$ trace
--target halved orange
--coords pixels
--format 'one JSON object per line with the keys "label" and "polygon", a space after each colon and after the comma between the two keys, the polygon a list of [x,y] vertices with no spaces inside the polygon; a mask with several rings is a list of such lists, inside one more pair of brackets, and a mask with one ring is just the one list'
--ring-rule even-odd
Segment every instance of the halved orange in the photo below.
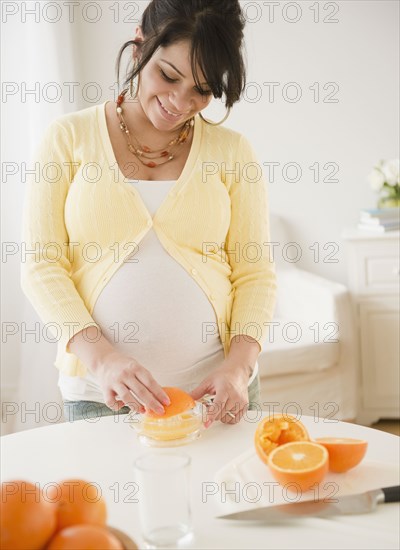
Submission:
{"label": "halved orange", "polygon": [[318,438],[314,441],[324,446],[327,450],[329,454],[329,469],[334,472],[342,473],[356,466],[361,462],[365,455],[368,447],[368,441],[350,438],[339,438],[328,437],[324,438]]}
{"label": "halved orange", "polygon": [[304,425],[294,416],[282,414],[275,414],[263,418],[259,423],[255,431],[254,440],[256,451],[263,462],[267,464],[269,453],[279,446],[294,441],[306,441],[310,439],[308,432]]}
{"label": "halved orange", "polygon": [[317,443],[309,441],[297,441],[284,444],[271,451],[268,457],[268,465],[274,478],[282,485],[287,486],[288,490],[305,492],[311,489],[313,485],[322,481],[328,470],[329,462],[329,457],[327,449],[323,446]]}
{"label": "halved orange", "polygon": [[188,393],[181,389],[176,387],[163,387],[163,389],[168,396],[171,404],[164,406],[165,414],[158,414],[152,410],[146,411],[145,415],[155,418],[168,418],[180,414],[189,410],[193,408],[196,404],[193,398]]}

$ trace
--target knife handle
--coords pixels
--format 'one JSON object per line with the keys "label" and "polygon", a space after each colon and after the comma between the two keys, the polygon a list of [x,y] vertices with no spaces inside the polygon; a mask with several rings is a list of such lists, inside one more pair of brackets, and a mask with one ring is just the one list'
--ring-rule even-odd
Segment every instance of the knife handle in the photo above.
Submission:
{"label": "knife handle", "polygon": [[399,502],[400,500],[400,486],[391,486],[393,487],[388,487],[380,489],[383,491],[384,495],[384,502]]}

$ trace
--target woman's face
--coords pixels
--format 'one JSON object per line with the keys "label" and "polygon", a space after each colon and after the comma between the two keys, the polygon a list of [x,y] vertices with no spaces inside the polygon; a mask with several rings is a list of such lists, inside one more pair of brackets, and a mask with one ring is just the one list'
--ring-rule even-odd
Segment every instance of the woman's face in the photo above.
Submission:
{"label": "woman's face", "polygon": [[197,67],[199,77],[201,84],[201,89],[197,88],[191,71],[190,56],[190,42],[182,41],[163,48],[159,48],[141,72],[138,96],[143,111],[154,126],[161,131],[171,131],[181,126],[186,121],[205,108],[210,102],[213,96],[201,70]]}

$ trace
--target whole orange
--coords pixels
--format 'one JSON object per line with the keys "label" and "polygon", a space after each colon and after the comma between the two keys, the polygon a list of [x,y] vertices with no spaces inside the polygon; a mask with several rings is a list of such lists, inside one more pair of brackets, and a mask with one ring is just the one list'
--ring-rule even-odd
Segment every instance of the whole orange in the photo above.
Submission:
{"label": "whole orange", "polygon": [[188,393],[181,389],[176,387],[163,387],[163,389],[168,396],[171,404],[164,406],[165,414],[158,414],[151,410],[146,412],[147,417],[148,416],[160,418],[168,418],[182,413],[188,410],[193,408],[196,404],[194,400]]}
{"label": "whole orange", "polygon": [[66,479],[56,484],[52,484],[46,492],[47,499],[57,504],[57,531],[72,525],[83,524],[88,524],[102,526],[106,525],[107,515],[106,503],[101,494],[101,487],[90,482],[80,479]]}
{"label": "whole orange", "polygon": [[1,550],[39,550],[47,543],[55,531],[56,527],[56,506],[45,499],[39,486],[28,481],[20,480],[14,480],[1,483],[0,515],[1,521]]}
{"label": "whole orange", "polygon": [[258,424],[255,432],[254,439],[255,448],[258,455],[264,463],[268,464],[268,456],[271,451],[281,445],[293,441],[305,441],[309,440],[309,434],[303,423],[293,416],[284,414],[275,414],[263,418]]}
{"label": "whole orange", "polygon": [[314,441],[326,447],[329,454],[329,469],[334,472],[341,473],[346,471],[358,465],[364,457],[366,453],[368,444],[367,441],[349,438],[336,438],[329,437],[325,438],[318,438]]}
{"label": "whole orange", "polygon": [[45,550],[123,550],[123,545],[107,528],[94,525],[81,524],[68,527],[58,532],[51,540]]}

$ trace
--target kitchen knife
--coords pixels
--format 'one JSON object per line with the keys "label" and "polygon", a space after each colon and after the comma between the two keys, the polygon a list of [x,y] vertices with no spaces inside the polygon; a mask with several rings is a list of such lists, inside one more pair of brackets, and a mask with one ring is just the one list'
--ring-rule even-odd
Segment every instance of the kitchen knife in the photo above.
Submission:
{"label": "kitchen knife", "polygon": [[379,503],[400,502],[400,486],[393,486],[352,495],[323,500],[313,500],[286,504],[274,505],[251,509],[216,517],[219,519],[250,520],[256,521],[271,522],[287,520],[292,518],[316,516],[321,517],[334,515],[353,514],[358,514],[372,512]]}

